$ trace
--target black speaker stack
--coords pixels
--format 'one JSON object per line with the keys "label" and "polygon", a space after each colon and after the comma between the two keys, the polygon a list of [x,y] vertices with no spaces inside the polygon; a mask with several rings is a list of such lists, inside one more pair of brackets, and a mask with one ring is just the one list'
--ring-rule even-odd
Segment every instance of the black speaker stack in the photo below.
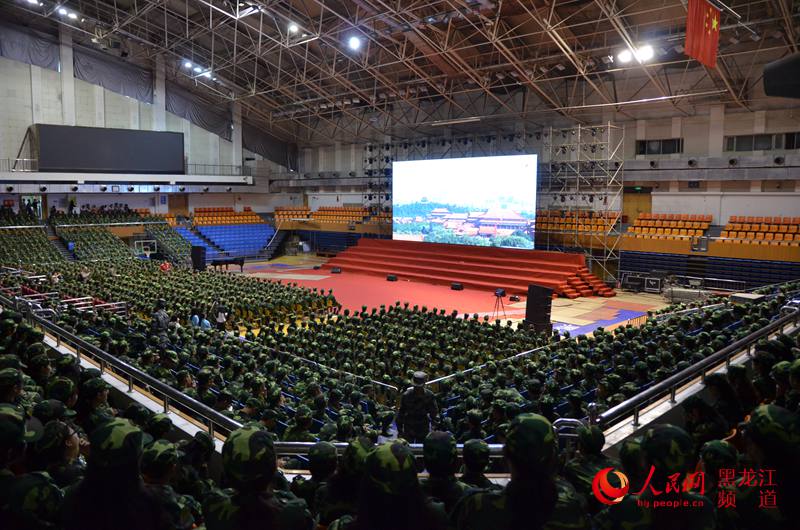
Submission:
{"label": "black speaker stack", "polygon": [[523,324],[527,326],[531,326],[537,331],[548,333],[552,333],[551,315],[552,297],[553,289],[529,283],[525,317]]}
{"label": "black speaker stack", "polygon": [[388,274],[386,278],[387,281],[392,282],[397,282],[397,276],[393,274]]}
{"label": "black speaker stack", "polygon": [[332,267],[331,269],[331,273],[334,274],[340,274],[342,271],[340,267]]}
{"label": "black speaker stack", "polygon": [[191,246],[191,256],[192,266],[194,270],[201,271],[206,271],[206,247],[202,246]]}
{"label": "black speaker stack", "polygon": [[451,290],[457,291],[461,291],[464,289],[463,284],[456,282],[452,282],[451,285]]}

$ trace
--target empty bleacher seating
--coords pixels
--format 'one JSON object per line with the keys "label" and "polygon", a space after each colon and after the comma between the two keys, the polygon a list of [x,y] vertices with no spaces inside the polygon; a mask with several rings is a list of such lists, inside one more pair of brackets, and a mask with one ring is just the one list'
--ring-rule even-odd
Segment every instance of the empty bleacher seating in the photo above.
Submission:
{"label": "empty bleacher seating", "polygon": [[276,207],[274,213],[276,222],[289,221],[295,219],[309,219],[311,214],[309,207]]}
{"label": "empty bleacher seating", "polygon": [[203,236],[211,241],[231,257],[252,256],[257,255],[270,241],[276,230],[272,226],[265,224],[246,224],[244,225],[230,225],[198,226],[197,229]]}
{"label": "empty bleacher seating", "polygon": [[368,215],[369,211],[363,207],[337,207],[323,206],[311,214],[311,218],[317,222],[324,223],[338,223],[361,222]]}
{"label": "empty bleacher seating", "polygon": [[206,260],[212,260],[219,256],[219,253],[217,249],[207,243],[207,242],[187,228],[182,226],[179,226],[174,229],[193,246],[201,246],[206,248]]}
{"label": "empty bleacher seating", "polygon": [[744,245],[800,246],[800,217],[772,217],[750,216],[731,216],[728,222],[720,234],[720,242],[724,244]]}
{"label": "empty bleacher seating", "polygon": [[536,231],[559,232],[605,233],[612,230],[620,218],[619,212],[605,211],[586,211],[570,212],[558,210],[538,210],[536,218]]}
{"label": "empty bleacher seating", "polygon": [[247,209],[242,212],[235,212],[232,208],[218,207],[216,208],[194,208],[193,222],[197,226],[230,225],[239,224],[255,224],[264,223],[264,220],[257,214]]}
{"label": "empty bleacher seating", "polygon": [[638,238],[674,239],[693,237],[699,237],[705,235],[711,224],[712,216],[707,214],[676,214],[654,213],[642,213],[626,231],[631,235]]}

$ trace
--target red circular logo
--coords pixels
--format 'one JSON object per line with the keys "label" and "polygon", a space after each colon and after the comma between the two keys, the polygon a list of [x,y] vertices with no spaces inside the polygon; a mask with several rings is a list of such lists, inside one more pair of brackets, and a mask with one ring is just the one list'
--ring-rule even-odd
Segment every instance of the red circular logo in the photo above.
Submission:
{"label": "red circular logo", "polygon": [[[607,505],[612,505],[621,502],[624,497],[628,492],[629,486],[629,480],[625,474],[610,467],[598,471],[593,480],[592,485],[593,492],[598,501]],[[613,487],[608,480],[608,474],[613,471],[620,481],[620,487]]]}

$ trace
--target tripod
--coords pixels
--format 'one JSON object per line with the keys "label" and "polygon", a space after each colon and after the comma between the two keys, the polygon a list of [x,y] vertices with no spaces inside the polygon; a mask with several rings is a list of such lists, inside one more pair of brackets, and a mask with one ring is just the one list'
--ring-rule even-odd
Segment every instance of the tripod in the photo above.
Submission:
{"label": "tripod", "polygon": [[503,298],[502,296],[495,295],[495,302],[492,317],[492,321],[496,320],[499,316],[501,311],[504,319],[506,318],[506,315]]}

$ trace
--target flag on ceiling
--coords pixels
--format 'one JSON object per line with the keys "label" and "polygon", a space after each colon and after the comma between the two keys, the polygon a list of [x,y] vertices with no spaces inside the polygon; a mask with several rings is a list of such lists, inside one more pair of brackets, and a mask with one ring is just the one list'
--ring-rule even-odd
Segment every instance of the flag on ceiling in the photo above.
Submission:
{"label": "flag on ceiling", "polygon": [[689,0],[687,17],[685,47],[686,54],[708,67],[712,68],[716,66],[721,18],[719,10],[706,0]]}

